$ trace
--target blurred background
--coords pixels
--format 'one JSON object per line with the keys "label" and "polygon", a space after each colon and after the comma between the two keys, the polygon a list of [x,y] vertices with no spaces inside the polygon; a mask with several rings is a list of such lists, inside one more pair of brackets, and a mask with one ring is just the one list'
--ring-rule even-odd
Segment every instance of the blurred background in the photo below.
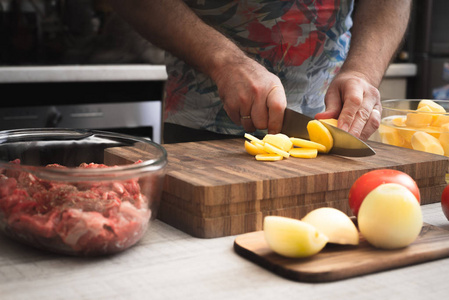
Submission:
{"label": "blurred background", "polygon": [[[160,141],[163,87],[166,76],[164,65],[164,52],[140,37],[125,23],[118,18],[104,0],[0,0],[0,87],[3,92],[0,113],[0,129],[32,127],[77,127],[106,129],[146,136]],[[449,99],[449,0],[415,0],[411,21],[404,42],[386,73],[380,88],[382,99],[406,98],[415,99],[423,98]]]}

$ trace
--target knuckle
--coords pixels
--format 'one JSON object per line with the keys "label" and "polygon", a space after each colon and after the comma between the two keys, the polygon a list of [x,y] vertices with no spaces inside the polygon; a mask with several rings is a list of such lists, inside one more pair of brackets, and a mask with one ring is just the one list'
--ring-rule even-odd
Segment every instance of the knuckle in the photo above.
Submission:
{"label": "knuckle", "polygon": [[346,101],[349,101],[353,105],[358,107],[362,105],[363,101],[363,97],[356,95],[350,95]]}
{"label": "knuckle", "polygon": [[280,113],[284,111],[286,107],[286,103],[285,103],[281,101],[273,101],[269,106],[270,111],[274,112],[275,113]]}
{"label": "knuckle", "polygon": [[369,88],[369,92],[376,100],[380,100],[380,92],[376,87],[372,86]]}
{"label": "knuckle", "polygon": [[378,129],[380,127],[381,123],[380,119],[376,118],[375,117],[372,121],[372,123],[371,123],[374,130]]}
{"label": "knuckle", "polygon": [[370,118],[371,112],[364,108],[361,108],[357,113],[360,117],[362,120],[366,121]]}

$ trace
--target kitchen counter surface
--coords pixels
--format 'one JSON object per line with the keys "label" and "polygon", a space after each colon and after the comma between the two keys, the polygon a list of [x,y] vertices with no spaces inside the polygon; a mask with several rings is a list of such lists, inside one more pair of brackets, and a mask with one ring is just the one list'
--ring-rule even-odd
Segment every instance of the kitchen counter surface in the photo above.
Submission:
{"label": "kitchen counter surface", "polygon": [[[200,239],[192,237],[157,220],[140,243],[134,247],[120,254],[108,257],[96,258],[81,258],[56,255],[27,248],[0,235],[0,298],[4,300],[21,299],[193,299],[350,299],[378,300],[397,299],[446,299],[449,292],[447,277],[449,270],[449,259],[444,259],[399,269],[368,275],[331,283],[312,284],[295,282],[280,277],[237,255],[233,249],[234,236],[212,239]],[[423,206],[424,222],[449,230],[449,223],[443,215],[440,203]]]}
{"label": "kitchen counter surface", "polygon": [[[133,65],[83,65],[39,66],[0,67],[0,83],[21,83],[44,82],[62,82],[93,81],[129,81],[152,80],[163,81],[167,79],[167,74],[164,65],[146,65],[137,64]],[[399,63],[390,65],[386,72],[385,77],[411,77],[416,75],[417,69],[416,65],[411,63]]]}
{"label": "kitchen counter surface", "polygon": [[30,66],[8,67],[0,67],[0,83],[22,83],[45,82],[77,82],[81,81],[85,82],[92,81],[163,81],[167,79],[167,74],[164,65],[146,65],[137,64],[133,65],[72,65],[50,66]]}
{"label": "kitchen counter surface", "polygon": [[411,77],[416,76],[417,72],[417,65],[412,63],[397,63],[393,64],[390,64],[390,65],[386,72],[384,76],[385,78],[402,77]]}

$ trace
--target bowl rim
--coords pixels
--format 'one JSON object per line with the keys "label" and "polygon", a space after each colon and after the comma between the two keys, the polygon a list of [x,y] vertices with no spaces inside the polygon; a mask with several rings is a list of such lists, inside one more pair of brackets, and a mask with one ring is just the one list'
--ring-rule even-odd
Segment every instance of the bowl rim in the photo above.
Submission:
{"label": "bowl rim", "polygon": [[36,139],[38,135],[47,134],[56,140],[64,140],[78,138],[80,139],[95,135],[101,136],[107,138],[123,139],[128,141],[145,143],[157,149],[161,154],[156,159],[143,160],[139,163],[111,166],[107,168],[84,168],[74,167],[54,168],[42,166],[35,166],[23,164],[16,164],[0,159],[0,168],[14,169],[18,171],[22,171],[29,172],[43,179],[63,181],[79,181],[106,180],[109,178],[113,180],[139,177],[145,173],[162,169],[167,165],[167,150],[161,145],[156,143],[149,139],[131,135],[102,130],[69,128],[26,128],[24,129],[16,129],[0,131],[0,144],[6,141],[14,142],[14,138],[18,141],[25,136]]}
{"label": "bowl rim", "polygon": [[[441,99],[383,99],[385,100],[381,100],[381,105],[383,110],[385,109],[391,111],[395,111],[405,113],[403,112],[411,113],[415,113],[418,111],[411,109],[396,108],[385,106],[385,105],[389,103],[406,102],[418,102],[424,100],[430,100],[437,103],[439,102],[448,103],[449,105],[449,99],[445,100]],[[442,112],[418,112],[421,113],[427,114],[425,113],[434,114],[439,114],[444,115],[449,114],[449,111],[448,111],[444,113]]]}

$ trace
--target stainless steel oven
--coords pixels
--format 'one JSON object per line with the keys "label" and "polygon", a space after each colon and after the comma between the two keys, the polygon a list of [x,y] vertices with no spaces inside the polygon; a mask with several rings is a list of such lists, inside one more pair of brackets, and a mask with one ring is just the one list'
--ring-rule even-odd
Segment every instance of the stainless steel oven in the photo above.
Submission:
{"label": "stainless steel oven", "polygon": [[0,83],[0,88],[2,100],[0,106],[0,130],[31,127],[57,127],[101,129],[121,132],[148,137],[157,142],[161,142],[162,119],[162,95],[166,76],[163,64],[163,51],[155,47],[141,37],[124,22],[118,18],[103,0],[0,0]]}
{"label": "stainless steel oven", "polygon": [[156,142],[161,143],[162,119],[162,95],[166,75],[164,66],[143,66],[131,65],[109,66],[94,65],[90,66],[0,67],[0,88],[3,100],[0,105],[0,129],[48,127],[85,128],[107,130],[137,135],[150,138]]}

